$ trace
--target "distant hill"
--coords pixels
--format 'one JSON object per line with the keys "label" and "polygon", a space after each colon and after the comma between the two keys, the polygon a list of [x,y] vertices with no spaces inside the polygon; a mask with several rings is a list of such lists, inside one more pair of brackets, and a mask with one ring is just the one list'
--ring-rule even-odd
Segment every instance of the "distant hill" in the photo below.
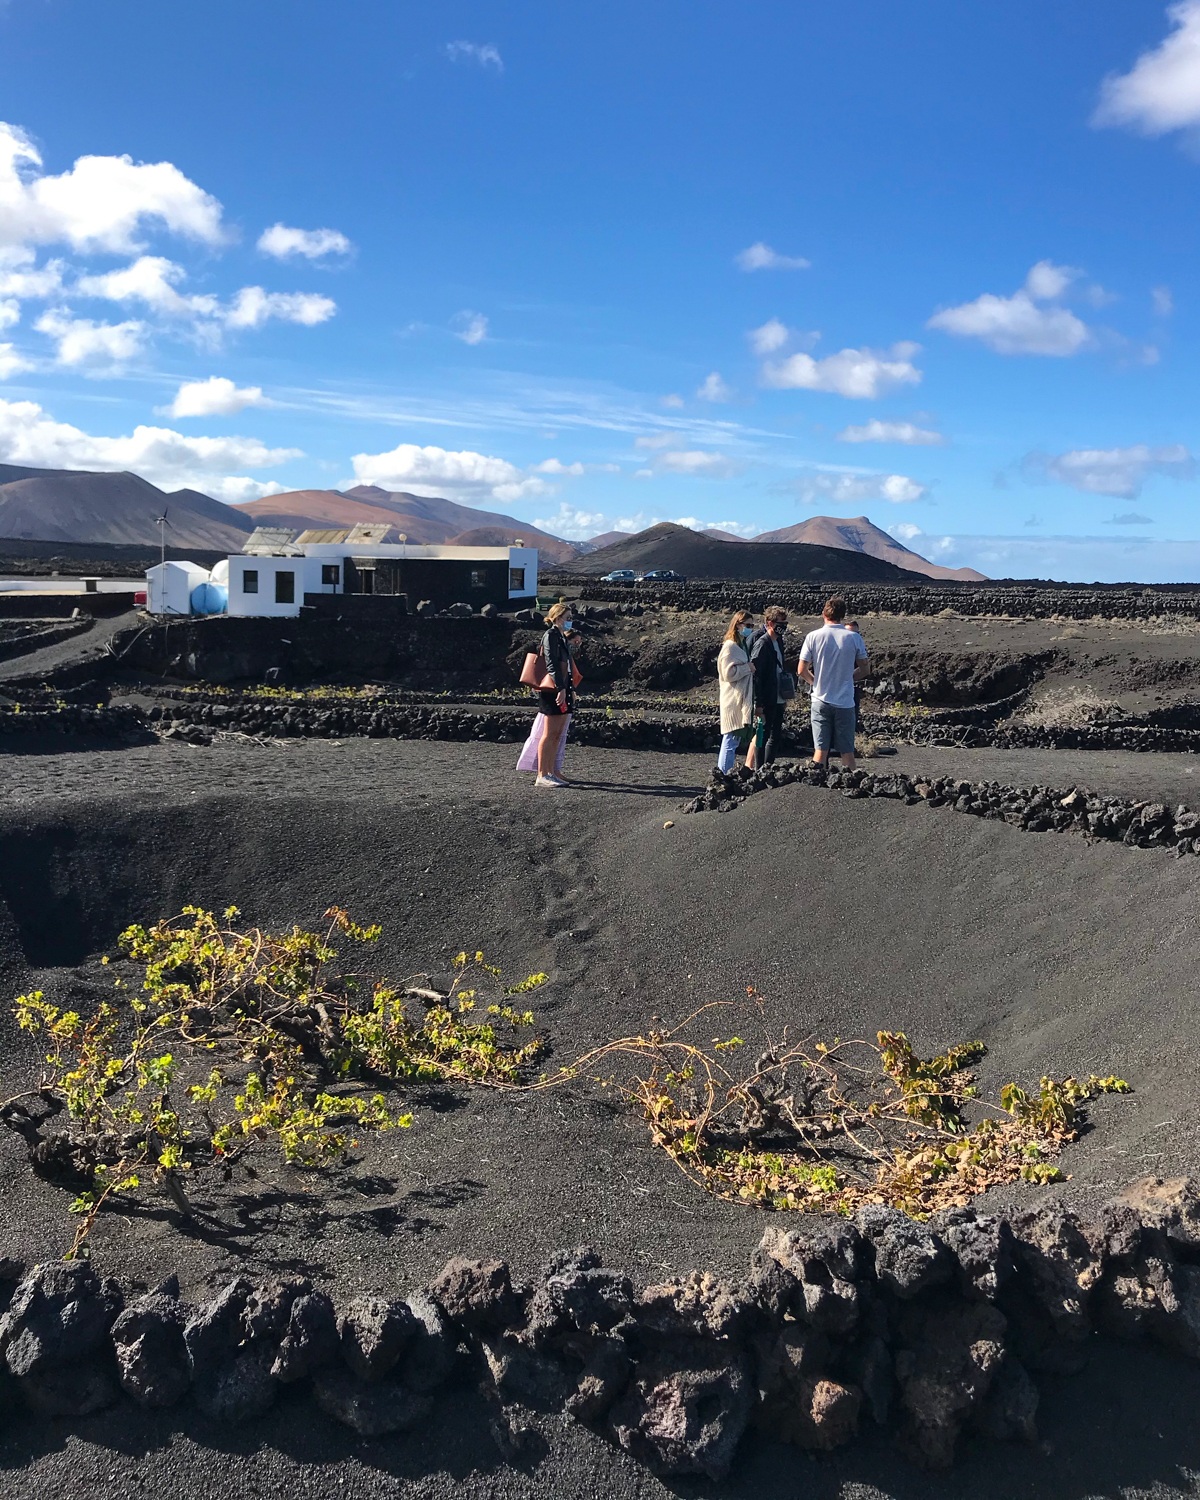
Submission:
{"label": "distant hill", "polygon": [[798,524],[762,534],[754,539],[756,543],[804,543],[844,549],[872,556],[934,579],[956,581],[983,581],[987,576],[971,568],[948,568],[928,561],[876,526],[865,516],[849,519],[819,516],[810,518]]}
{"label": "distant hill", "polygon": [[[255,525],[281,525],[341,527],[363,522],[388,525],[414,543],[437,544],[457,542],[463,545],[512,545],[518,537],[537,549],[548,563],[568,563],[576,557],[577,549],[571,544],[512,517],[477,509],[442,498],[417,496],[402,492],[390,492],[375,486],[360,485],[343,492],[332,490],[303,490],[268,496],[236,507]],[[489,540],[464,540],[468,535],[475,539],[486,534]]]}
{"label": "distant hill", "polygon": [[702,528],[699,534],[705,536],[719,540],[739,542],[744,542],[746,538],[716,527]]}
{"label": "distant hill", "polygon": [[595,576],[620,568],[632,568],[639,572],[657,568],[672,568],[690,578],[706,579],[852,582],[863,581],[918,583],[926,581],[922,574],[898,567],[864,552],[803,543],[769,543],[720,540],[672,523],[662,523],[578,559],[569,565],[572,572]]}
{"label": "distant hill", "polygon": [[617,543],[627,540],[633,533],[618,531],[609,531],[592,537],[580,547],[580,552],[584,555],[601,550]]}
{"label": "distant hill", "polygon": [[171,546],[229,552],[239,547],[253,524],[236,509],[191,489],[167,493],[132,473],[39,469],[0,464],[0,538],[56,542],[152,545],[160,540],[156,517],[168,512],[167,539]]}

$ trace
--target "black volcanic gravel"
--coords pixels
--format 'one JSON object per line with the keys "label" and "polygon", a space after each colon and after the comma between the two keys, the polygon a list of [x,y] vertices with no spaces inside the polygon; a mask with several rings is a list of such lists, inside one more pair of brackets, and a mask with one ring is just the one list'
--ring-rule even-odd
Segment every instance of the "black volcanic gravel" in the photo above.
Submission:
{"label": "black volcanic gravel", "polygon": [[[1122,1073],[1137,1093],[1095,1107],[1095,1131],[1067,1152],[1068,1195],[1091,1201],[1146,1171],[1200,1171],[1195,1032],[1198,869],[1155,852],[1030,836],[1005,826],[793,786],[748,801],[735,817],[682,817],[678,806],[703,786],[708,757],[581,750],[567,765],[582,783],[568,792],[539,792],[511,770],[515,747],[361,741],[162,747],[7,759],[0,764],[0,964],[6,995],[35,982],[54,995],[101,983],[94,960],[126,922],[173,913],[186,901],[239,904],[252,921],[312,923],[332,900],[386,927],[374,964],[395,974],[442,964],[458,948],[481,946],[514,977],[542,967],[553,981],[534,1001],[559,1061],[601,1038],[759,987],[774,1025],[844,1036],[899,1026],[924,1050],[979,1036],[990,1045],[984,1084],[1051,1071]],[[93,1238],[97,1268],[149,1283],[173,1269],[194,1296],[240,1267],[299,1266],[338,1294],[415,1287],[453,1253],[504,1254],[525,1274],[555,1248],[585,1240],[643,1280],[695,1266],[740,1273],[767,1216],[706,1200],[646,1144],[644,1128],[587,1090],[518,1099],[479,1092],[418,1103],[414,1130],[371,1142],[356,1170],[326,1191],[300,1175],[267,1169],[233,1233],[181,1232],[159,1217],[107,1215]],[[358,1444],[284,1405],[266,1424],[234,1435],[191,1418],[111,1418],[0,1435],[0,1493],[15,1500],[60,1494],[239,1495],[667,1495],[665,1487],[567,1422],[544,1425],[550,1457],[527,1473],[502,1468],[475,1412],[442,1412],[422,1437]],[[1106,1380],[1104,1359],[1046,1398],[1047,1452],[975,1447],[951,1477],[931,1480],[884,1447],[820,1462],[765,1442],[718,1491],[723,1495],[1065,1496],[1194,1493],[1188,1471],[1200,1470],[1200,1369],[1122,1349],[1119,1381]],[[64,1194],[29,1177],[16,1137],[0,1140],[0,1251],[37,1258],[68,1237]],[[1056,770],[1021,777],[1021,752],[1010,752],[1011,781],[1087,782],[1103,792],[1149,767],[1145,757],[1050,755]],[[0,1017],[0,1095],[21,1081],[34,1056]],[[904,768],[950,770],[956,753],[984,776],[983,752],[909,751]],[[1155,796],[1181,783],[1188,768],[1155,764]],[[996,1202],[1037,1201],[1039,1189],[999,1193]]]}

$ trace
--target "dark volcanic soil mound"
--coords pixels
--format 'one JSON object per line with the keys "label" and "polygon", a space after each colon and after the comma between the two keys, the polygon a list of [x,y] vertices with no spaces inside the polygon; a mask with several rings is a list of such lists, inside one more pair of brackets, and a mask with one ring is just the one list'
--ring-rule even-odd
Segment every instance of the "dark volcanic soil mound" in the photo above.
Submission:
{"label": "dark volcanic soil mound", "polygon": [[[1147,1169],[1195,1170],[1200,1134],[1188,1102],[1200,1081],[1191,1041],[1197,992],[1194,933],[1200,870],[1156,852],[1037,837],[999,825],[791,787],[749,801],[734,817],[679,817],[678,800],[694,787],[695,759],[580,750],[573,760],[581,784],[569,793],[540,794],[512,772],[513,748],[362,741],[345,745],[165,747],[74,759],[61,795],[46,764],[37,798],[17,792],[0,818],[0,936],[10,994],[25,977],[58,998],[96,993],[104,973],[87,962],[128,922],[174,913],[188,900],[219,908],[233,901],[256,923],[315,923],[332,900],[385,927],[384,943],[368,960],[394,976],[446,966],[448,954],[479,946],[514,978],[541,968],[553,981],[535,999],[558,1062],[595,1043],[758,987],[772,1028],[846,1037],[897,1026],[925,1050],[981,1036],[991,1048],[984,1087],[1049,1071],[1126,1075],[1137,1094],[1097,1109],[1098,1130],[1068,1153],[1077,1191],[1106,1191]],[[575,1089],[524,1098],[470,1090],[445,1108],[420,1106],[414,1130],[372,1140],[357,1171],[315,1191],[313,1179],[281,1172],[240,1205],[255,1227],[204,1243],[153,1221],[107,1217],[96,1235],[96,1254],[125,1258],[152,1280],[168,1257],[193,1279],[241,1258],[303,1260],[334,1280],[425,1274],[453,1252],[500,1252],[529,1267],[559,1245],[591,1238],[613,1264],[736,1269],[761,1231],[764,1215],[702,1198],[647,1141],[644,1127],[607,1097]],[[0,1168],[10,1186],[0,1217],[0,1241],[34,1257],[67,1232],[62,1194],[23,1174],[13,1138],[0,1142]],[[17,1084],[34,1059],[5,1016],[0,1026],[0,1089]],[[757,1024],[749,1015],[714,1028],[745,1033]]]}

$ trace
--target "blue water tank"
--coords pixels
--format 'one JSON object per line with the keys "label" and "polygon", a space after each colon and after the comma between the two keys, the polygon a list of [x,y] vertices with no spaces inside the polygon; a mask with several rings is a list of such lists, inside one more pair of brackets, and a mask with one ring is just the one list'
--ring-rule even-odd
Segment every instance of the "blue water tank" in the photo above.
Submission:
{"label": "blue water tank", "polygon": [[209,581],[198,583],[191,593],[190,602],[192,612],[201,615],[214,615],[226,612],[228,601],[228,590],[219,584]]}

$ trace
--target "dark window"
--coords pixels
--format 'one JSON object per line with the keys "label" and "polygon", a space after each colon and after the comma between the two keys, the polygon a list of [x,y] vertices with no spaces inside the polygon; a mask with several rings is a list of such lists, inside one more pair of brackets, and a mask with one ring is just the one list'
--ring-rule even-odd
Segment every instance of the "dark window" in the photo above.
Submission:
{"label": "dark window", "polygon": [[473,569],[470,574],[470,586],[476,589],[485,588],[487,585],[487,579],[485,570],[479,569]]}
{"label": "dark window", "polygon": [[242,579],[242,590],[244,594],[257,594],[259,590],[259,574],[257,569],[248,569],[243,572]]}
{"label": "dark window", "polygon": [[509,585],[509,591],[517,593],[524,592],[525,588],[525,580],[526,570],[522,567],[514,567],[510,568]]}
{"label": "dark window", "polygon": [[282,570],[275,573],[275,602],[291,604],[295,599],[295,572],[290,570]]}
{"label": "dark window", "polygon": [[323,564],[322,569],[321,580],[323,585],[330,585],[337,586],[340,581],[340,565],[336,564]]}

